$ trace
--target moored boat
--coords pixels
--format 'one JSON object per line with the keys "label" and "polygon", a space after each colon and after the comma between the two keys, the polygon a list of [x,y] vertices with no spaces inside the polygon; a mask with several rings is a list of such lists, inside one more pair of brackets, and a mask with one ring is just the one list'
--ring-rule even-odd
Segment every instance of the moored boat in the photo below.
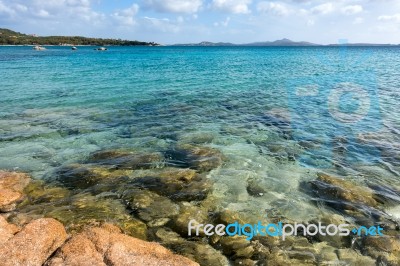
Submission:
{"label": "moored boat", "polygon": [[32,48],[35,50],[39,50],[37,51],[43,50],[47,50],[45,49],[47,48],[37,45]]}

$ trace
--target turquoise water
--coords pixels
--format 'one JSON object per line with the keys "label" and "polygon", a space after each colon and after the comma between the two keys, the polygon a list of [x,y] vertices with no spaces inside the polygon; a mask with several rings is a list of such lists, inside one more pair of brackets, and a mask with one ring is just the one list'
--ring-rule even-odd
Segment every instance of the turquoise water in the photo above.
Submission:
{"label": "turquoise water", "polygon": [[[289,220],[309,219],[321,215],[321,209],[314,205],[309,195],[301,192],[301,182],[315,179],[316,173],[322,171],[350,178],[362,186],[371,183],[390,186],[400,190],[400,89],[400,48],[353,48],[327,47],[308,48],[292,47],[249,48],[241,47],[112,47],[106,52],[93,51],[93,47],[79,47],[79,51],[72,51],[67,47],[50,47],[45,51],[34,51],[29,47],[0,47],[0,168],[27,171],[37,178],[50,177],[57,167],[81,161],[96,150],[125,148],[146,152],[167,150],[178,143],[190,143],[217,148],[228,158],[221,167],[210,172],[208,176],[214,183],[214,194],[221,206],[260,215],[260,210],[279,209]],[[292,92],[300,82],[308,93],[318,84],[322,90],[329,90],[332,83],[344,88],[353,88],[355,83],[365,85],[372,96],[368,106],[373,112],[363,112],[363,103],[356,100],[357,94],[339,100],[338,108],[351,118],[360,115],[365,123],[338,121],[328,109],[330,100],[318,99],[297,101]],[[258,198],[250,197],[246,190],[246,181],[254,178],[269,191]]]}

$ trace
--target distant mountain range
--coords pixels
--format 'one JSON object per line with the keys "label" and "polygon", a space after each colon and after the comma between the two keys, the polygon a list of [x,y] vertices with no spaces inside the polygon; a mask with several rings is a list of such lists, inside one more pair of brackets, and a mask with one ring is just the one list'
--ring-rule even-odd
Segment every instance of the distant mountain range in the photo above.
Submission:
{"label": "distant mountain range", "polygon": [[[330,44],[326,45],[318,44],[302,41],[298,42],[288,39],[284,38],[284,39],[274,41],[258,42],[242,44],[238,44],[223,42],[216,42],[218,43],[204,41],[199,43],[179,44],[174,44],[170,46],[205,46],[209,47],[218,46],[241,46],[262,47],[283,46],[287,47],[294,46],[302,46],[306,47],[315,46],[339,46],[342,44]],[[379,44],[359,43],[349,43],[345,46],[398,46],[400,45],[386,44]]]}
{"label": "distant mountain range", "polygon": [[[130,46],[159,46],[159,44],[152,42],[148,42],[114,39],[90,38],[78,36],[43,36],[29,35],[17,32],[7,29],[0,28],[0,45],[103,45]],[[257,42],[241,44],[237,44],[226,42],[209,42],[205,41],[198,43],[179,44],[167,45],[170,46],[195,46],[197,47],[202,46],[206,47],[225,46],[266,47],[287,47],[294,46],[301,47],[324,46],[338,46],[341,44],[334,44],[324,45],[312,43],[311,42],[299,41],[299,42],[284,38],[284,39],[273,41]],[[396,45],[390,44],[380,44],[358,43],[350,43],[345,46],[400,46],[400,44]]]}

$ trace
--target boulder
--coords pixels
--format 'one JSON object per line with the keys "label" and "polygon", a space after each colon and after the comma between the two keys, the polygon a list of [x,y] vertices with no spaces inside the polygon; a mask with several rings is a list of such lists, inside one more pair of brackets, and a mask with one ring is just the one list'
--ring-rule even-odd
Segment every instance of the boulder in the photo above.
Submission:
{"label": "boulder", "polygon": [[103,255],[96,251],[96,246],[89,239],[82,235],[77,235],[72,238],[57,252],[55,257],[51,258],[47,265],[50,266],[61,266],[65,265],[76,266],[90,266],[94,265],[99,266],[103,265],[106,266],[103,260]]}
{"label": "boulder", "polygon": [[2,216],[0,216],[0,246],[14,236],[19,230],[19,228],[15,225],[8,223],[4,217]]}
{"label": "boulder", "polygon": [[145,241],[121,234],[120,230],[112,225],[106,224],[99,227],[89,228],[79,234],[72,237],[55,255],[48,263],[49,266],[68,265],[75,266],[88,265],[122,265],[136,266],[147,265],[151,266],[166,265],[175,266],[186,265],[190,266],[199,265],[189,259],[175,254],[158,244]]}
{"label": "boulder", "polygon": [[22,230],[12,237],[0,247],[0,261],[2,266],[28,265],[33,266],[39,266],[43,265],[47,258],[63,244],[67,238],[67,235],[63,225],[59,222],[53,219],[43,218],[34,221],[25,226]]}
{"label": "boulder", "polygon": [[30,180],[29,176],[23,173],[12,172],[0,171],[0,212],[8,212],[14,210],[16,207],[18,202],[22,201],[24,197],[23,191],[25,187],[29,184]]}

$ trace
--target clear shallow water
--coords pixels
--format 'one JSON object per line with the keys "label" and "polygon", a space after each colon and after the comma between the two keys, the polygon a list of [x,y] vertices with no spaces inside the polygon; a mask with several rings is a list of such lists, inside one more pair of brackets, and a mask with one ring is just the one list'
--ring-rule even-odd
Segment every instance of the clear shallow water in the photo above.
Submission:
{"label": "clear shallow water", "polygon": [[[218,148],[227,158],[223,166],[211,172],[208,177],[214,181],[214,194],[221,206],[250,213],[258,218],[266,212],[277,211],[290,220],[309,220],[322,214],[325,210],[314,205],[309,195],[301,192],[300,183],[316,178],[316,172],[321,171],[347,177],[364,186],[368,183],[386,185],[400,190],[400,141],[399,89],[400,50],[396,48],[265,48],[127,47],[112,47],[106,52],[95,51],[90,47],[81,47],[75,53],[67,47],[51,47],[46,51],[32,51],[30,47],[0,47],[0,168],[25,170],[38,178],[48,177],[59,167],[84,160],[92,152],[105,149],[132,149],[140,152],[163,151],[178,143],[189,143]],[[327,112],[327,103],[318,99],[303,102],[292,98],[292,86],[306,81],[329,90],[331,83],[351,87],[336,79],[343,76],[348,79],[371,87],[367,92],[374,94],[370,105],[380,112],[366,113],[366,124],[338,123]],[[246,190],[247,180],[255,180],[268,191],[260,197],[250,197]],[[356,115],[357,103],[343,99],[343,112]],[[358,72],[368,73],[366,78]],[[314,117],[315,112],[323,117]]]}

